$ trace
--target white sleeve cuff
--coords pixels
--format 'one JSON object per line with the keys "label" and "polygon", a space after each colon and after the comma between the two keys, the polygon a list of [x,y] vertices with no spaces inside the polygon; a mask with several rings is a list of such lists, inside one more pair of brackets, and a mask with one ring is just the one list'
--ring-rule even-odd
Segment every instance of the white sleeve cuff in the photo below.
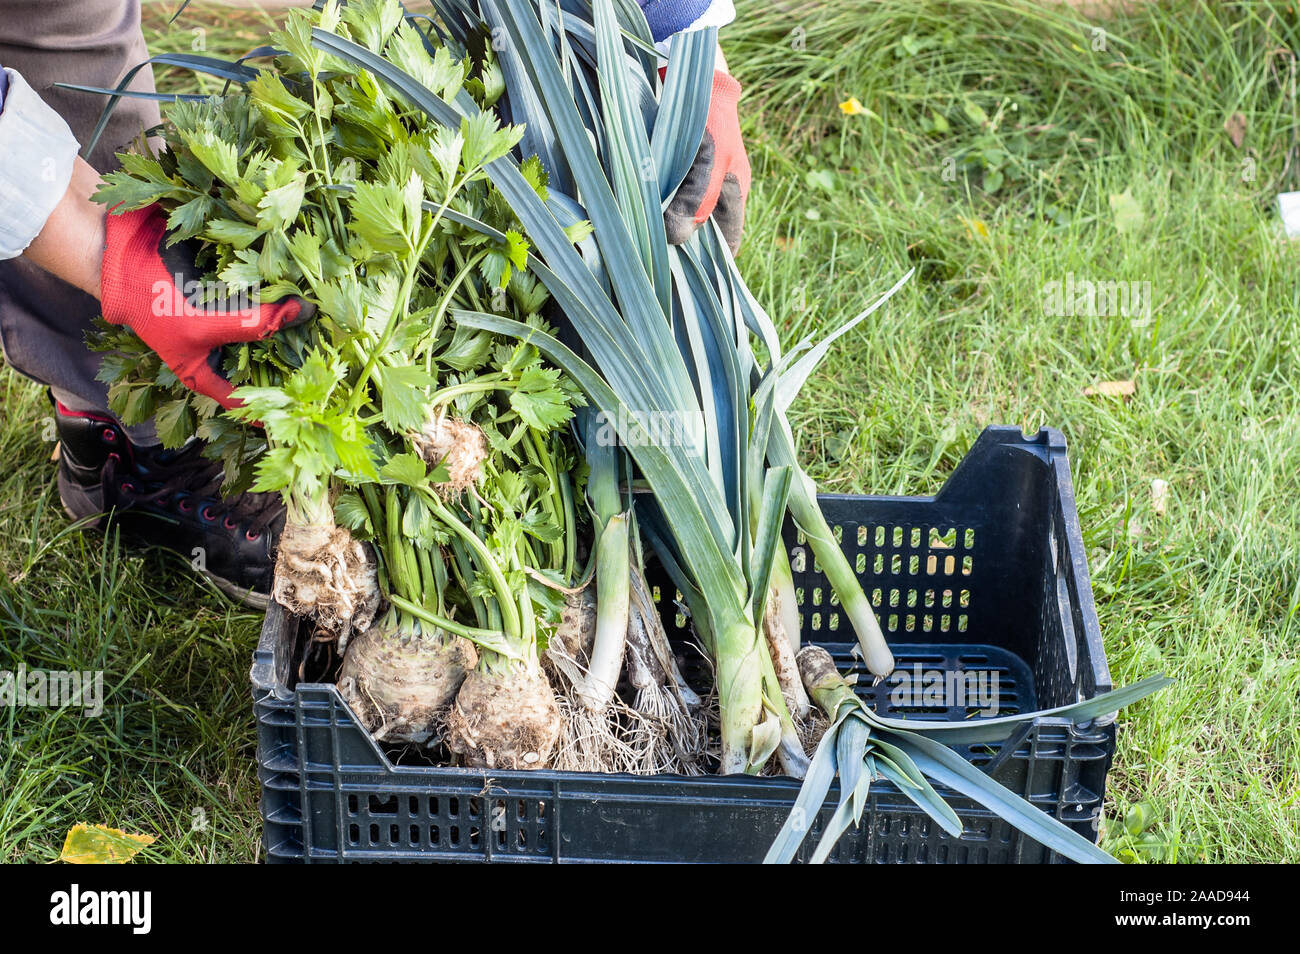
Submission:
{"label": "white sleeve cuff", "polygon": [[14,258],[22,254],[40,232],[68,188],[79,146],[67,124],[14,70],[5,69],[9,82],[0,117],[0,260]]}
{"label": "white sleeve cuff", "polygon": [[[736,20],[736,13],[733,0],[713,0],[700,16],[681,32],[703,29],[709,27],[723,27]],[[663,62],[666,62],[673,37],[669,36],[655,45]]]}

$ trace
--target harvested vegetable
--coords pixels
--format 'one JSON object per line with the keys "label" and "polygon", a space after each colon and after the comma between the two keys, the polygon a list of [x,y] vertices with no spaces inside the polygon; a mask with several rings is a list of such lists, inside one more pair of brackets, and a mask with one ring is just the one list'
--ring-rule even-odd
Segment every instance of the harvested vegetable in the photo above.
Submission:
{"label": "harvested vegetable", "polygon": [[384,619],[354,639],[346,652],[338,679],[339,691],[377,740],[424,745],[440,734],[448,711],[468,673],[475,668],[479,657],[472,643],[462,637],[442,632],[425,623],[404,619],[391,609]]}
{"label": "harvested vegetable", "polygon": [[482,475],[482,467],[488,456],[486,439],[481,429],[472,423],[441,415],[426,425],[424,429],[411,434],[412,442],[427,466],[444,468],[448,478],[433,485],[442,496],[454,496],[475,486]]}
{"label": "harvested vegetable", "polygon": [[343,650],[352,631],[364,632],[374,620],[380,601],[376,561],[367,545],[353,538],[349,530],[334,525],[332,512],[326,511],[317,518],[319,523],[286,523],[279,540],[272,597],[296,615],[313,618],[327,630],[338,635]]}
{"label": "harvested vegetable", "polygon": [[809,819],[820,809],[837,774],[840,780],[840,799],[810,860],[814,863],[825,862],[839,837],[863,816],[871,783],[880,778],[891,782],[954,838],[963,833],[960,820],[931,784],[931,779],[977,802],[1059,854],[1082,863],[1115,863],[1115,859],[1067,826],[1003,787],[948,747],[957,744],[1004,742],[1016,728],[1041,716],[1070,716],[1080,723],[1113,712],[1169,685],[1172,680],[1157,676],[1085,701],[1052,709],[960,723],[884,718],[863,703],[836,669],[830,654],[821,647],[809,646],[799,651],[798,664],[807,690],[832,723],[818,745],[804,783],[787,820],[767,854],[766,863],[791,862],[810,830]]}
{"label": "harvested vegetable", "polygon": [[516,769],[548,767],[562,732],[559,710],[549,683],[537,665],[512,666],[506,663],[503,669],[480,668],[469,674],[462,686],[448,720],[447,742],[451,750],[463,756],[471,767]]}

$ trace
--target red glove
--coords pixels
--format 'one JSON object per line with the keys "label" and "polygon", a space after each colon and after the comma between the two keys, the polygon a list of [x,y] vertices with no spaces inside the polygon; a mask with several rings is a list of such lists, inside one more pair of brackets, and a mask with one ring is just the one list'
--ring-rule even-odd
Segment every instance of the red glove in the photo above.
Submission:
{"label": "red glove", "polygon": [[139,210],[107,215],[105,248],[101,279],[101,302],[104,318],[112,324],[129,326],[189,388],[214,399],[229,409],[240,403],[231,397],[233,386],[220,373],[220,348],[225,344],[263,339],[287,326],[302,323],[315,313],[315,305],[293,295],[273,304],[257,304],[231,310],[210,310],[193,305],[186,294],[186,285],[202,278],[194,265],[194,245],[184,242],[166,248],[166,215],[157,204]]}
{"label": "red glove", "polygon": [[669,243],[679,244],[687,240],[693,232],[711,216],[716,219],[733,253],[738,250],[744,221],[744,207],[751,183],[751,169],[741,136],[737,108],[741,87],[731,75],[719,71],[714,74],[712,97],[703,139],[695,160],[665,212],[665,222]]}

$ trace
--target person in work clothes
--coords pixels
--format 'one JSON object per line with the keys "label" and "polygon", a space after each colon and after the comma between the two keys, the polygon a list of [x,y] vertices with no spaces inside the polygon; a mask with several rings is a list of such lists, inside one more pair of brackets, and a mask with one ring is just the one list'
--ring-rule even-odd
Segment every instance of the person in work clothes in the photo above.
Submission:
{"label": "person in work clothes", "polygon": [[[8,365],[50,389],[59,443],[58,488],[64,507],[74,519],[114,513],[126,539],[175,549],[188,558],[200,547],[207,573],[222,589],[254,606],[265,606],[271,586],[275,549],[284,514],[278,495],[248,493],[229,499],[220,498],[221,465],[203,457],[199,440],[172,452],[159,445],[152,422],[125,428],[108,410],[107,387],[95,377],[102,356],[87,349],[86,335],[96,317],[132,328],[187,386],[229,407],[235,404],[217,361],[221,345],[264,338],[315,313],[313,303],[296,297],[230,311],[201,307],[184,296],[185,284],[200,278],[188,242],[167,249],[165,215],[156,207],[113,215],[91,200],[102,176],[118,166],[114,155],[161,121],[155,101],[123,97],[90,155],[78,154],[99,120],[104,102],[97,97],[53,86],[60,81],[111,88],[148,56],[141,28],[139,0],[0,0],[0,339]],[[751,175],[737,120],[738,86],[719,54],[706,133],[693,167],[664,216],[670,241],[681,242],[713,215],[734,249],[738,247]],[[735,17],[731,0],[638,0],[662,53],[680,31],[725,25]],[[130,89],[153,92],[152,76],[147,68],[137,73]]]}

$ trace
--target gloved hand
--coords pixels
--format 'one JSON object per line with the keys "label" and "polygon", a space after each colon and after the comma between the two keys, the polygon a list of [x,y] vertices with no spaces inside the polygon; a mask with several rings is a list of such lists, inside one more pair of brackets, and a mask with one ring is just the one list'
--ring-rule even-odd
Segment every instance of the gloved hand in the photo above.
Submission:
{"label": "gloved hand", "polygon": [[231,397],[233,386],[220,373],[220,348],[226,344],[264,339],[282,328],[307,321],[315,312],[315,305],[293,295],[273,304],[257,304],[231,310],[209,309],[193,305],[184,292],[185,285],[201,277],[194,263],[194,246],[186,241],[166,248],[166,215],[157,204],[141,209],[107,216],[105,244],[101,276],[101,304],[104,317],[111,324],[128,326],[145,341],[188,388],[210,397],[229,409],[240,403]]}
{"label": "gloved hand", "polygon": [[741,137],[737,108],[741,87],[730,74],[719,71],[714,74],[712,97],[703,140],[694,161],[665,212],[665,223],[668,241],[673,244],[685,242],[695,230],[712,216],[716,219],[733,254],[738,250],[744,222],[744,207],[751,183],[751,169]]}

